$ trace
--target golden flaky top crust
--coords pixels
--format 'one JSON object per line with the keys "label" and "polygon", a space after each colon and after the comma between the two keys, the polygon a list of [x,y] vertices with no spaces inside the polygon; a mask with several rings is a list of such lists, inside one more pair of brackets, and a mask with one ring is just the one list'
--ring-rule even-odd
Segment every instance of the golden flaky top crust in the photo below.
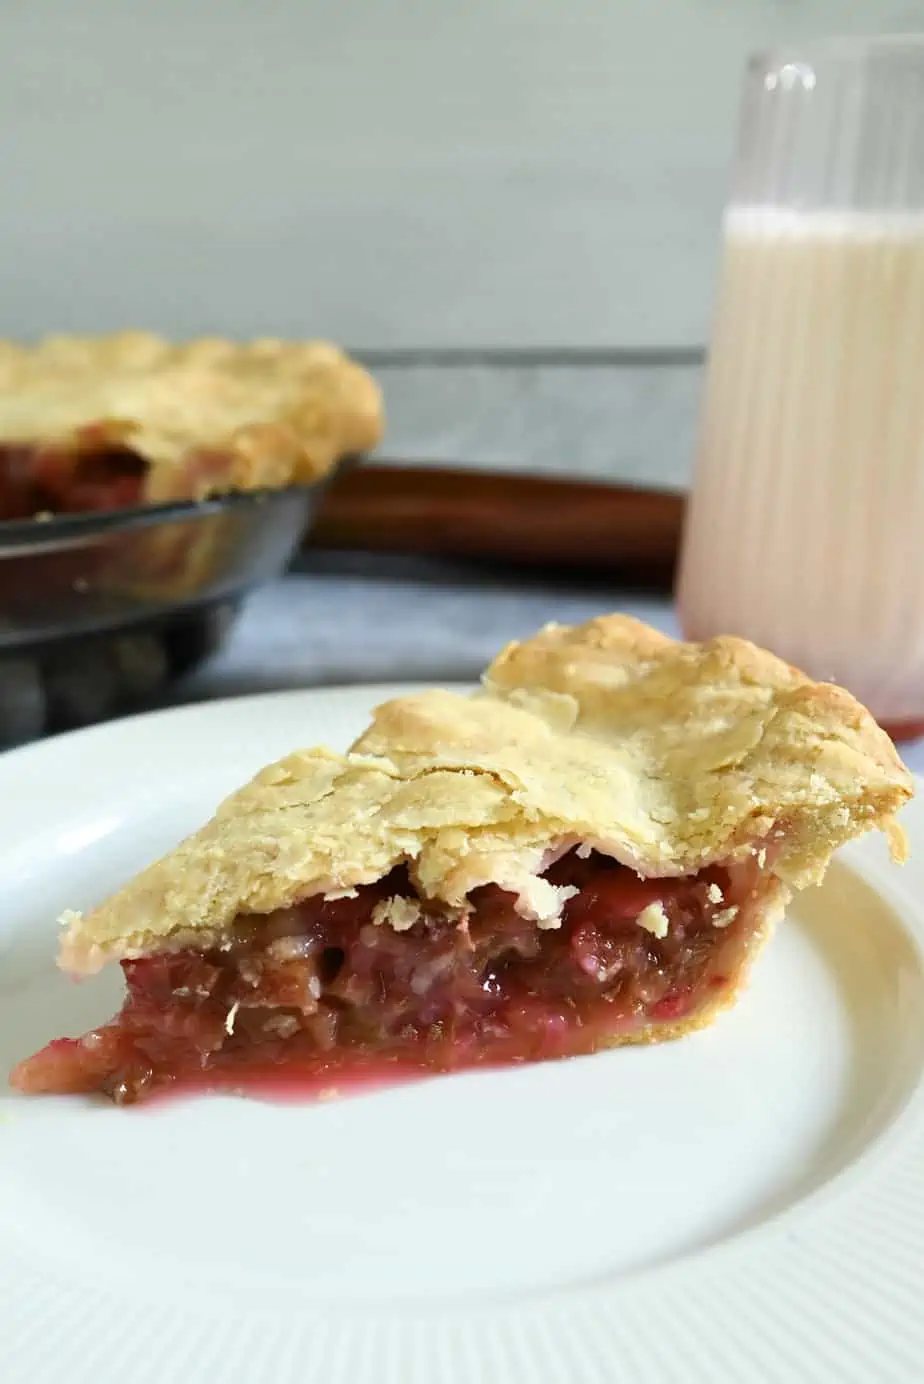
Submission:
{"label": "golden flaky top crust", "polygon": [[613,614],[572,629],[550,626],[534,639],[507,647],[486,672],[483,689],[469,698],[437,689],[385,704],[346,756],[323,749],[300,751],[269,767],[222,805],[211,822],[87,917],[70,917],[62,949],[63,965],[91,970],[109,957],[217,940],[240,912],[263,914],[314,894],[335,894],[378,879],[405,861],[419,894],[461,909],[471,889],[492,881],[518,894],[522,912],[546,927],[560,922],[561,892],[538,876],[554,851],[583,842],[649,875],[682,874],[765,849],[779,878],[792,887],[818,880],[837,846],[875,826],[889,830],[896,855],[903,841],[891,817],[912,794],[912,783],[890,740],[851,696],[835,686],[817,683],[745,641],[725,637],[702,644],[677,643],[630,618]]}
{"label": "golden flaky top crust", "polygon": [[[381,392],[368,373],[332,345],[264,339],[241,345],[218,339],[201,339],[177,346],[149,333],[128,332],[106,337],[51,337],[31,348],[0,342],[0,443],[40,442],[78,448],[124,444],[150,463],[146,498],[156,502],[215,490],[276,486],[319,479],[343,456],[373,448],[383,433]],[[191,468],[197,458],[224,458],[227,466]]]}

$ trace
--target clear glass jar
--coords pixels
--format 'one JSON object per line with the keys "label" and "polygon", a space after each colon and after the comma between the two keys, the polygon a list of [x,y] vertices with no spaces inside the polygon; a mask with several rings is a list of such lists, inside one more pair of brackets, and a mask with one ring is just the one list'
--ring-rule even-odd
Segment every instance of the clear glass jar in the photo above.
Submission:
{"label": "clear glass jar", "polygon": [[763,644],[816,677],[846,684],[899,737],[924,730],[924,35],[824,43],[815,53],[758,56],[748,64],[732,197],[724,220],[723,255],[693,490],[682,544],[678,596],[682,626],[690,639],[735,632]]}

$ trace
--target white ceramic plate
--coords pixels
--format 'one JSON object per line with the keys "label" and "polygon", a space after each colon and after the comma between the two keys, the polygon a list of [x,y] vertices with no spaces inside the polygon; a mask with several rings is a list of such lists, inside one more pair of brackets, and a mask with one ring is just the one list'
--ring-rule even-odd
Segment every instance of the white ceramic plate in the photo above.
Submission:
{"label": "white ceramic plate", "polygon": [[[283,1106],[224,1096],[121,1111],[78,1099],[0,1097],[0,1379],[9,1384],[287,1384],[311,1379],[330,1384],[504,1384],[825,1382],[875,1384],[924,1379],[924,806],[906,814],[916,858],[903,872],[890,868],[878,841],[847,851],[823,888],[802,899],[763,956],[744,1002],[709,1031],[672,1045],[502,1072],[441,1078],[326,1104]],[[266,761],[305,742],[344,745],[388,689],[366,688],[252,698],[158,714],[50,741],[0,759],[0,1066],[4,1069],[55,1034],[80,1031],[114,1012],[119,973],[76,986],[54,970],[55,915],[92,902],[211,813],[216,801]]]}

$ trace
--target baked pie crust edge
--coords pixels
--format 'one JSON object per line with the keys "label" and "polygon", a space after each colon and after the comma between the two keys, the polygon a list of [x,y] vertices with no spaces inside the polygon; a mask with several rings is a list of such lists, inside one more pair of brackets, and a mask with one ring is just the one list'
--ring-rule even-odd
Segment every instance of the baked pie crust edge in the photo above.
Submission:
{"label": "baked pie crust edge", "polygon": [[382,394],[370,374],[336,347],[322,342],[292,342],[266,338],[242,344],[206,338],[175,345],[152,333],[133,331],[100,337],[56,336],[30,347],[0,341],[0,442],[9,445],[33,443],[79,454],[117,447],[127,448],[149,464],[142,498],[152,503],[197,497],[238,489],[255,489],[313,482],[326,475],[340,458],[372,450],[383,434]]}

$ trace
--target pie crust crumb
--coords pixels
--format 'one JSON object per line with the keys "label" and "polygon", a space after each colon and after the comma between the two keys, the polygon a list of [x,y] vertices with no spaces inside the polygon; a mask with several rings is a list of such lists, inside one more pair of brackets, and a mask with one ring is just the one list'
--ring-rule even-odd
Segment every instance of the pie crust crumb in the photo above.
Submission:
{"label": "pie crust crumb", "polygon": [[669,925],[669,920],[660,902],[653,902],[645,907],[637,917],[636,923],[649,932],[657,939],[662,939],[667,936]]}

